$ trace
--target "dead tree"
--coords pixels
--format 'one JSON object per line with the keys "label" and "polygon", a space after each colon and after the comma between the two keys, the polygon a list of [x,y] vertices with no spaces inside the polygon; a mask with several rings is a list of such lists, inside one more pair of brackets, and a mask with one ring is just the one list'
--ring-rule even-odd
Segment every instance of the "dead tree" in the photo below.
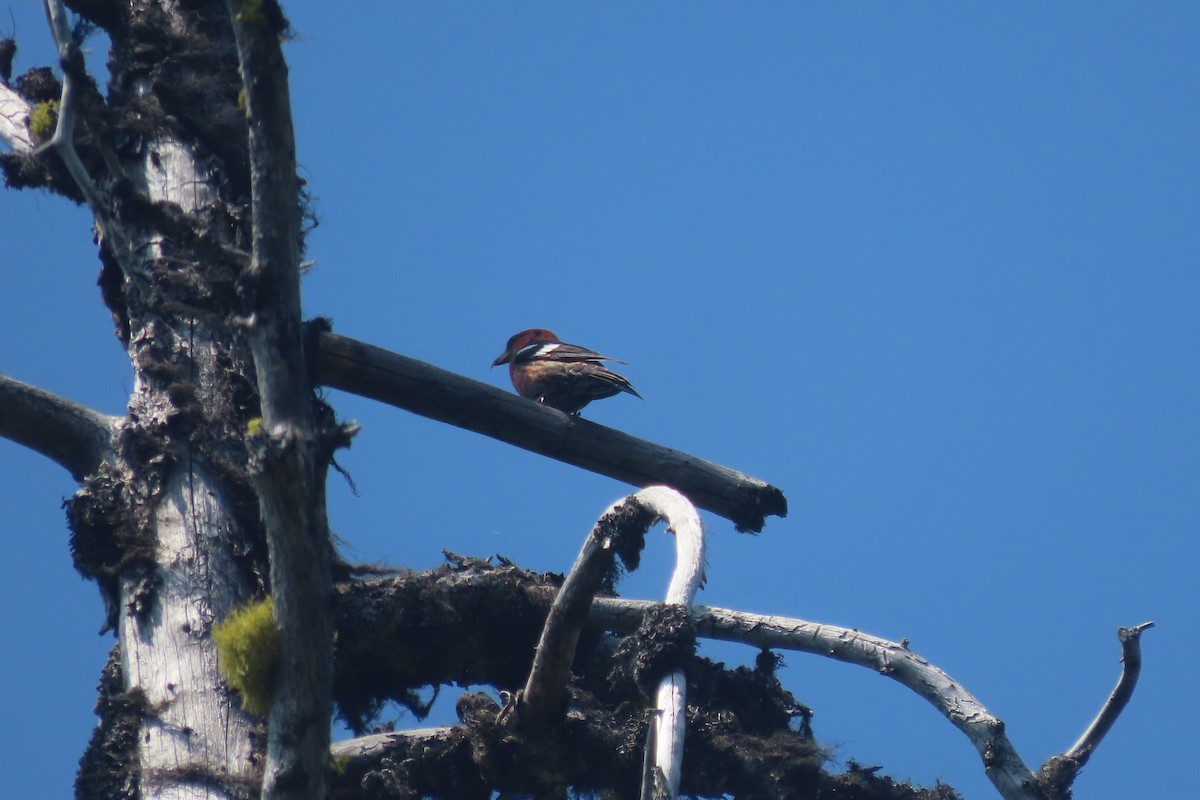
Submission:
{"label": "dead tree", "polygon": [[[570,792],[758,797],[953,797],[948,786],[919,791],[860,769],[829,775],[802,706],[777,682],[775,649],[798,649],[877,669],[927,698],[975,743],[990,777],[1006,798],[1060,798],[1133,691],[1141,626],[1122,631],[1126,670],[1118,689],[1080,742],[1035,775],[1008,744],[1002,724],[957,683],[899,643],[800,620],[669,604],[629,603],[612,598],[614,559],[635,568],[642,535],[661,516],[674,526],[684,497],[752,532],[787,509],[781,490],[746,475],[558,412],[301,321],[298,278],[303,246],[301,186],[297,179],[286,70],[279,47],[288,26],[275,2],[46,1],[60,63],[0,81],[0,164],[9,188],[40,187],[87,205],[94,216],[102,296],[135,373],[126,415],[115,419],[0,375],[0,434],[53,459],[80,483],[67,508],[75,566],[100,586],[116,644],[102,674],[101,720],[77,776],[77,795],[84,798],[203,797],[245,798],[566,796]],[[479,432],[639,486],[665,485],[678,492],[634,495],[602,516],[568,579],[457,557],[430,573],[365,575],[336,560],[323,502],[327,465],[354,434],[313,391],[331,385]],[[211,630],[237,606],[270,595],[278,646],[265,718],[246,711],[219,668]],[[390,698],[417,708],[416,689],[453,683],[490,685],[506,702],[479,693],[459,699],[459,726],[369,734],[375,711]],[[694,655],[697,635],[741,641],[761,649],[756,668],[729,670]],[[83,66],[79,19],[103,29],[111,39],[110,82],[102,92]],[[643,762],[649,730],[672,753],[686,729],[684,763]],[[654,693],[675,697],[675,733],[653,724]],[[331,748],[329,733],[334,707],[361,736]]]}

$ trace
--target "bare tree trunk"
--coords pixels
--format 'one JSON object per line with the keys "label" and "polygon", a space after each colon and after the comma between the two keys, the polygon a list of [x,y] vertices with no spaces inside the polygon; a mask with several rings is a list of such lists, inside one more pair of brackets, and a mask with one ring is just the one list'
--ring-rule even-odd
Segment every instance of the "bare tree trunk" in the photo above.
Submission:
{"label": "bare tree trunk", "polygon": [[[134,385],[126,418],[117,422],[108,455],[69,504],[74,555],[81,572],[98,580],[108,604],[108,623],[118,634],[117,656],[104,671],[100,726],[83,761],[76,790],[80,797],[242,798],[256,794],[262,778],[260,720],[243,711],[220,674],[210,629],[235,606],[268,589],[266,547],[244,439],[252,419],[260,416],[253,359],[238,322],[245,306],[242,283],[250,249],[249,188],[246,123],[238,105],[239,69],[230,18],[224,3],[135,2],[77,6],[112,37],[109,95],[103,99],[86,75],[61,2],[47,4],[65,75],[62,90],[48,74],[24,85],[25,99],[5,90],[3,135],[13,151],[2,163],[11,184],[47,186],[92,205],[103,266],[99,283],[134,369]],[[61,90],[60,119],[51,150],[38,152],[19,124],[30,111],[20,103],[52,100]],[[320,529],[324,531],[323,499],[316,498]],[[327,729],[328,714],[314,723]]]}
{"label": "bare tree trunk", "polygon": [[119,631],[121,662],[127,693],[141,696],[146,708],[135,767],[141,778],[141,797],[238,797],[255,783],[252,734],[256,722],[231,697],[219,673],[209,627],[249,594],[247,581],[234,578],[238,574],[228,532],[235,526],[225,510],[229,500],[209,471],[198,463],[172,472],[167,478],[153,516],[152,531],[156,538],[156,567],[150,572],[123,576],[120,588],[121,609],[138,608],[150,581],[155,584],[143,613],[121,613]]}
{"label": "bare tree trunk", "polygon": [[[140,698],[144,708],[136,762],[129,767],[140,777],[141,797],[240,797],[257,781],[251,733],[259,722],[243,711],[221,678],[210,634],[211,625],[262,588],[263,563],[246,540],[260,536],[252,508],[237,509],[239,463],[246,458],[237,428],[249,413],[230,393],[249,390],[249,358],[216,308],[207,313],[171,291],[176,280],[206,283],[204,260],[179,247],[175,234],[153,225],[128,225],[130,250],[120,255],[119,294],[127,313],[129,355],[135,370],[135,388],[118,441],[118,458],[111,475],[119,489],[119,505],[103,512],[131,519],[134,530],[123,531],[117,522],[112,532],[119,540],[125,532],[138,544],[122,547],[115,610],[126,693]],[[140,196],[189,216],[210,215],[220,204],[214,186],[220,177],[184,142],[165,135],[149,141],[134,159],[121,159],[125,174]],[[85,490],[75,501],[78,516],[98,498]]]}

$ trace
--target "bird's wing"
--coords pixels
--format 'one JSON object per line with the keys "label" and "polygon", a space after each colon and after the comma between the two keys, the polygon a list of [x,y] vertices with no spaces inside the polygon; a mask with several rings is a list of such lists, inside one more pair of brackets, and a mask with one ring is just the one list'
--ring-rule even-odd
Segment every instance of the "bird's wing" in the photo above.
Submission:
{"label": "bird's wing", "polygon": [[607,361],[615,363],[627,363],[616,359],[605,356],[583,347],[576,345],[564,343],[551,343],[525,348],[518,355],[528,352],[522,360],[541,360],[571,362],[594,362]]}

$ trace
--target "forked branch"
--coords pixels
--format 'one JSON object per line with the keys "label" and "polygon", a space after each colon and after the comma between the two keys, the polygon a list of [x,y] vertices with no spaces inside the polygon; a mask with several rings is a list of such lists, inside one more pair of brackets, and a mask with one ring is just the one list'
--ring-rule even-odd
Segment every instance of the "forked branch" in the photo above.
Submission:
{"label": "forked branch", "polygon": [[[911,651],[907,645],[874,637],[852,629],[784,617],[759,615],[696,605],[687,613],[697,637],[736,642],[764,649],[796,650],[863,666],[897,681],[926,699],[974,743],[989,777],[1004,798],[1029,800],[1062,797],[1046,774],[1035,775],[1022,761],[1005,734],[1004,725],[952,677]],[[381,663],[425,663],[425,657],[404,648],[389,651],[399,632],[431,627],[449,632],[464,653],[475,653],[488,640],[486,632],[504,624],[505,620],[520,619],[531,632],[509,642],[511,650],[518,653],[532,647],[536,629],[527,623],[545,617],[559,590],[541,577],[508,566],[476,572],[466,571],[436,578],[436,587],[426,578],[411,576],[361,582],[363,587],[347,591],[340,607],[341,627],[367,639],[358,643],[364,656],[378,658]],[[663,614],[663,603],[599,597],[592,599],[584,627],[627,635],[636,633],[648,617]],[[437,674],[483,683],[511,674],[512,666],[506,658],[481,665],[475,657],[460,670],[438,662]],[[473,617],[469,623],[450,614],[429,618],[429,598],[437,598],[436,606],[455,607],[453,596],[461,592],[474,609],[488,609],[483,618]],[[1124,687],[1135,677],[1138,658],[1135,636],[1144,625],[1122,633],[1128,674],[1121,680]],[[378,739],[341,745],[338,752],[367,759],[383,741]],[[1107,728],[1128,690],[1120,689],[1101,715],[1109,721],[1092,729]],[[415,676],[404,670],[405,680],[428,681],[431,675]],[[1082,744],[1068,752],[1078,757]],[[355,675],[364,670],[355,660]],[[429,590],[413,593],[430,583]],[[1085,736],[1094,745],[1096,736]],[[381,678],[387,686],[393,678]]]}
{"label": "forked branch", "polygon": [[[794,618],[761,615],[703,606],[693,606],[691,614],[698,636],[745,643],[764,648],[785,649],[807,652],[866,667],[899,682],[924,698],[970,739],[982,758],[987,775],[1006,800],[1042,800],[1036,777],[1024,763],[1005,734],[1003,722],[995,717],[956,680],[907,648],[906,644],[893,642],[851,629],[816,623]],[[656,604],[646,602],[596,598],[588,624],[623,631],[634,630],[643,615]]]}
{"label": "forked branch", "polygon": [[[772,648],[807,652],[870,668],[902,684],[924,698],[970,739],[984,761],[986,774],[1006,800],[1037,800],[1063,792],[1116,720],[1131,697],[1141,667],[1140,634],[1154,623],[1119,629],[1124,663],[1123,675],[1096,719],[1066,754],[1050,759],[1038,778],[1025,765],[1004,732],[1004,723],[993,715],[956,680],[907,648],[906,643],[892,642],[849,629],[791,618],[760,615],[695,605],[691,612],[699,636]],[[623,632],[635,630],[642,616],[657,605],[651,602],[596,598],[587,625]]]}
{"label": "forked branch", "polygon": [[[88,172],[76,149],[74,140],[80,79],[83,73],[83,56],[74,37],[64,4],[61,0],[43,0],[50,29],[56,44],[63,73],[62,91],[59,103],[56,128],[51,138],[37,147],[33,152],[39,154],[49,150],[56,151],[96,218],[98,225],[112,245],[124,245],[113,238],[121,234],[120,227],[111,224],[111,217],[105,197]],[[122,252],[126,248],[119,246],[115,250]]]}
{"label": "forked branch", "polygon": [[[610,506],[599,518],[557,594],[548,613],[525,687],[502,717],[515,710],[518,725],[526,735],[539,736],[562,719],[576,646],[594,596],[613,566],[614,556],[631,548],[640,551],[644,534],[657,520],[664,520],[676,538],[677,562],[667,593],[667,604],[687,607],[704,581],[705,548],[702,524],[694,507],[680,493],[666,486],[651,486],[634,493]],[[685,717],[686,678],[678,667],[662,678],[656,696],[657,719],[651,722],[652,734],[648,743],[647,764],[653,767],[651,777],[660,777],[666,797],[677,797],[682,767]],[[644,794],[652,784],[648,780],[643,787]]]}

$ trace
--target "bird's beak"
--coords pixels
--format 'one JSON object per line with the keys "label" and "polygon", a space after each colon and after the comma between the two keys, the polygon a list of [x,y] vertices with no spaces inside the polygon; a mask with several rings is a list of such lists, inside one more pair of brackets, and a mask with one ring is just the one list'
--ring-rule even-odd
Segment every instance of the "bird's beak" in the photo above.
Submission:
{"label": "bird's beak", "polygon": [[506,351],[496,358],[493,362],[492,366],[494,367],[509,362],[511,356],[510,352],[506,350]]}

